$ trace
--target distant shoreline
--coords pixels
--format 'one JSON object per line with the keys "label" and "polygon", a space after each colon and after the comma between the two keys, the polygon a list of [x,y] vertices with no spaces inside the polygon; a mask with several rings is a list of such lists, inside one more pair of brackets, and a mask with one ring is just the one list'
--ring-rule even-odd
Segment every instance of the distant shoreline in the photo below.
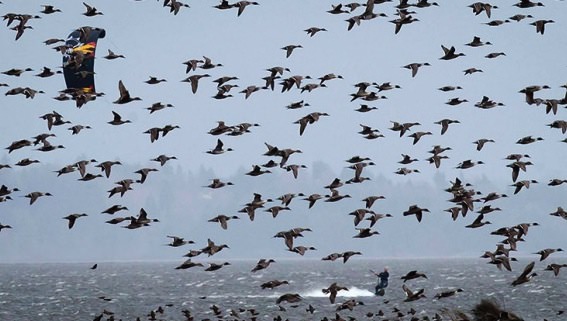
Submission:
{"label": "distant shoreline", "polygon": [[[0,266],[25,265],[91,265],[95,263],[101,264],[161,264],[178,263],[184,259],[177,260],[128,260],[106,261],[102,260],[98,261],[49,261],[33,262],[29,261],[9,262],[1,262]],[[452,261],[459,260],[482,261],[486,261],[486,259],[473,256],[465,256],[461,257],[453,256],[448,257],[377,257],[351,258],[348,262],[357,262],[361,263],[368,262],[408,261],[428,261],[447,260]],[[203,257],[192,260],[198,262],[216,262],[225,261],[244,263],[257,262],[257,259],[251,258],[229,258],[225,257],[219,258],[207,258]],[[302,257],[298,258],[280,257],[274,257],[275,262],[290,263],[298,263],[320,262],[321,258],[308,258]],[[538,255],[514,256],[518,259],[535,260]],[[555,258],[566,259],[567,255],[556,255]],[[336,262],[330,262],[327,264],[338,264],[343,265],[342,261],[337,260]]]}

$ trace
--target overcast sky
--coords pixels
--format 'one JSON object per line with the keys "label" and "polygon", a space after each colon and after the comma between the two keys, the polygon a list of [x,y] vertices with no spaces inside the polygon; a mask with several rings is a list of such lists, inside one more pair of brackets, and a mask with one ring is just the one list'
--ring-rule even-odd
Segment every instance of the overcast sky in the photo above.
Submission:
{"label": "overcast sky", "polygon": [[[552,178],[567,179],[564,160],[567,155],[566,135],[546,124],[566,118],[563,105],[556,115],[545,113],[545,105],[528,105],[519,90],[534,85],[551,87],[534,94],[541,99],[562,99],[565,95],[567,42],[564,38],[565,1],[548,0],[543,7],[523,9],[513,6],[514,1],[501,1],[489,19],[484,12],[476,16],[464,1],[437,1],[440,5],[423,8],[410,7],[418,21],[404,26],[398,34],[394,34],[395,2],[376,5],[374,12],[388,15],[363,22],[348,32],[346,19],[365,10],[337,15],[327,13],[335,3],[327,1],[260,1],[260,6],[249,5],[238,18],[236,9],[221,11],[213,7],[218,1],[191,1],[174,16],[157,1],[88,1],[104,15],[84,17],[85,7],[78,1],[51,1],[61,12],[48,15],[40,13],[42,2],[2,0],[0,12],[41,15],[28,21],[30,28],[15,42],[15,32],[4,25],[0,30],[1,53],[0,70],[32,68],[18,77],[0,74],[1,92],[20,86],[45,91],[30,100],[21,95],[0,97],[2,111],[0,147],[49,131],[46,122],[38,117],[54,110],[63,115],[65,120],[92,127],[72,136],[68,124],[51,130],[58,136],[48,139],[53,145],[64,145],[65,149],[42,153],[29,146],[9,153],[3,149],[0,162],[13,168],[0,170],[0,183],[13,187],[18,173],[32,170],[13,165],[26,156],[58,169],[82,159],[117,160],[136,168],[159,166],[149,160],[163,153],[179,159],[165,166],[193,173],[205,168],[220,178],[242,177],[253,165],[267,162],[265,142],[280,148],[300,149],[304,153],[292,155],[288,164],[306,164],[298,180],[289,180],[289,192],[328,193],[321,184],[320,189],[304,191],[302,187],[314,185],[301,177],[313,177],[316,163],[325,163],[334,174],[323,179],[327,185],[337,176],[345,181],[353,176],[345,160],[355,155],[369,157],[377,165],[367,167],[362,176],[380,177],[396,184],[433,184],[435,177],[445,177],[447,188],[456,176],[468,181],[489,180],[499,193],[513,194],[510,161],[503,159],[510,153],[530,154],[533,165],[518,179],[534,179],[540,183],[512,197],[518,203],[536,188],[542,197],[551,194],[549,203],[537,213],[503,213],[503,224],[516,225],[525,217],[561,224],[561,219],[547,215],[563,204],[551,202],[566,186],[547,187]],[[62,74],[47,78],[34,77],[45,66],[60,71],[62,55],[42,42],[50,38],[64,38],[81,25],[106,29],[106,37],[98,42],[95,64],[96,89],[106,94],[78,109],[72,101],[60,102],[53,99],[66,86]],[[298,75],[313,77],[302,84],[320,82],[316,79],[330,72],[341,76],[310,92],[293,89],[283,94],[278,81],[275,90],[259,90],[246,99],[240,91],[250,85],[263,86],[267,68],[277,65],[291,69],[282,78]],[[18,212],[40,216],[22,195],[35,191],[49,191],[49,187],[64,182],[50,173],[50,178],[15,194],[14,200],[0,205],[0,223],[13,225],[13,229],[0,232],[0,241],[18,241],[17,235],[27,228],[16,224]],[[388,98],[375,101],[350,100],[358,82],[392,83],[402,88],[378,93]],[[231,126],[243,122],[260,124],[245,135],[235,137],[206,134],[221,119]],[[424,197],[418,188],[406,191],[401,204],[384,203],[383,211],[397,210],[395,220],[411,220],[400,212]],[[388,191],[344,186],[341,193],[358,192],[342,206],[353,210],[362,206],[359,200],[371,194],[388,194]],[[75,196],[86,203],[107,202],[106,186],[126,177],[112,174],[101,190]],[[223,67],[186,73],[184,61],[208,56]],[[234,75],[232,97],[221,100],[210,98],[217,93],[215,78]],[[426,201],[438,211],[424,218],[431,221],[450,219],[439,211],[450,206],[449,194],[439,191],[440,198]],[[94,215],[103,210],[92,205],[87,209],[66,208],[54,198],[37,200],[57,208],[56,219],[78,210]],[[451,147],[439,169],[425,161],[433,145]],[[144,130],[169,124],[181,127],[152,143]],[[420,160],[406,167],[421,171],[404,176],[395,174],[403,153]],[[297,120],[312,112],[328,112],[300,135]],[[119,79],[139,101],[117,105]],[[180,81],[192,74],[210,73],[211,77],[201,79],[197,93],[193,94],[188,83]],[[384,137],[368,141],[359,134],[361,123],[380,130]],[[420,122],[402,137],[390,129],[393,122]],[[205,153],[215,147],[218,137],[233,151],[218,156]],[[492,20],[505,20],[517,14],[534,16],[494,27],[485,24]],[[481,109],[474,106],[485,96],[504,105],[491,109]],[[441,60],[444,45],[466,55],[449,61]],[[444,118],[458,120],[443,136],[436,122]],[[133,123],[118,126],[109,125],[114,110]],[[420,69],[415,78],[403,66],[415,62],[431,64]],[[158,101],[176,106],[150,114],[146,108]],[[529,23],[542,19],[556,21],[545,26],[544,36]],[[464,170],[454,168],[466,159],[486,163]],[[431,131],[414,146],[408,135],[417,131]],[[544,139],[529,145],[515,144],[518,139],[530,135]],[[493,44],[475,48],[466,45],[476,36]],[[12,261],[30,261],[29,249],[22,245],[22,254],[13,256]],[[304,99],[310,106],[290,111],[284,106]],[[494,139],[479,152],[472,143],[479,138]],[[302,45],[288,59],[281,48],[288,45]],[[379,108],[366,114],[353,111],[364,103]],[[151,75],[168,81],[152,86],[143,82]],[[102,58],[109,49],[127,58],[112,60]],[[304,30],[311,27],[327,28],[311,38]],[[225,204],[235,214],[247,200],[238,200],[236,204]],[[452,97],[469,100],[455,107],[446,104]],[[130,201],[125,195],[123,203],[141,199],[134,185]],[[446,93],[436,88],[449,85],[464,88]],[[258,178],[268,191],[275,180]],[[194,181],[186,189],[207,185],[208,181]],[[291,174],[274,167],[272,177]],[[247,193],[260,192],[267,198],[277,198],[254,187]],[[487,53],[504,52],[503,56],[488,60]],[[463,70],[473,67],[484,71],[468,75]],[[235,234],[227,237],[234,244],[244,236]],[[131,215],[135,215],[142,204],[131,204]],[[295,205],[306,215],[304,203]],[[369,245],[376,236],[362,241]],[[329,252],[337,247],[326,243]],[[249,231],[255,232],[255,225],[249,224]],[[143,188],[151,190],[151,180]],[[206,229],[211,223],[199,222]],[[135,258],[148,259],[147,253]],[[35,183],[37,174],[28,178]],[[166,204],[155,204],[156,210]]]}

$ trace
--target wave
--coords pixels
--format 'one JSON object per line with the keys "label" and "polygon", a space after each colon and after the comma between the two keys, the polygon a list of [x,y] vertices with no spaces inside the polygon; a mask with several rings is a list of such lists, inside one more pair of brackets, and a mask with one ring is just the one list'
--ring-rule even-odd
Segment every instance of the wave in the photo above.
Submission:
{"label": "wave", "polygon": [[[347,291],[342,290],[337,293],[337,297],[362,297],[375,296],[374,292],[369,290],[355,287],[349,287],[349,290]],[[323,293],[321,288],[316,289],[311,289],[305,292],[299,294],[303,297],[328,297],[329,295]]]}
{"label": "wave", "polygon": [[279,293],[259,294],[247,294],[245,295],[232,293],[224,294],[217,294],[207,295],[206,298],[211,299],[216,299],[237,298],[242,298],[240,297],[247,298],[278,298],[284,293]]}
{"label": "wave", "polygon": [[[214,294],[205,296],[210,299],[220,299],[234,297],[257,298],[277,298],[286,292],[275,291],[277,292],[268,292],[262,293],[248,294],[242,295],[242,293],[236,293]],[[348,291],[343,290],[338,292],[337,297],[345,297],[349,298],[354,297],[371,297],[375,296],[374,292],[369,290],[355,287],[350,287]],[[300,296],[304,297],[325,298],[330,295],[322,293],[322,288],[313,288],[303,291],[299,292]]]}

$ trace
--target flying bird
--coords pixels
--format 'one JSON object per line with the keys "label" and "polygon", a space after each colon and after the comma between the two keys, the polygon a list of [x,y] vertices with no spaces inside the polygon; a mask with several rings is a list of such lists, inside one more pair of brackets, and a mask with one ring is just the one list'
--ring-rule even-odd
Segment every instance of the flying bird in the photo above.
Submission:
{"label": "flying bird", "polygon": [[83,3],[84,6],[86,11],[82,14],[88,17],[92,17],[98,15],[103,15],[103,13],[97,10],[94,6],[90,6],[90,5],[84,2]]}
{"label": "flying bird", "polygon": [[129,92],[124,85],[122,81],[123,80],[120,80],[118,86],[120,95],[118,99],[112,103],[119,104],[125,104],[133,101],[140,100],[142,99],[138,97],[131,97]]}
{"label": "flying bird", "polygon": [[420,208],[419,206],[415,205],[411,205],[407,210],[403,212],[403,216],[414,215],[415,215],[418,222],[421,222],[422,218],[423,212],[431,212],[426,208]]}
{"label": "flying bird", "polygon": [[84,213],[73,213],[75,214],[70,214],[62,219],[68,219],[68,228],[71,229],[74,225],[76,220],[81,217],[86,216],[88,215]]}
{"label": "flying bird", "polygon": [[322,292],[325,294],[329,294],[329,299],[331,304],[334,304],[336,299],[336,297],[339,291],[344,290],[344,291],[348,291],[348,288],[343,286],[338,285],[336,282],[333,282],[329,287],[322,289]]}
{"label": "flying bird", "polygon": [[302,45],[288,45],[280,49],[287,51],[286,52],[286,58],[289,58],[295,49],[299,48],[303,48]]}
{"label": "flying bird", "polygon": [[529,281],[535,276],[537,276],[537,273],[533,272],[532,271],[535,265],[535,264],[534,260],[527,265],[525,267],[521,274],[511,283],[512,286],[516,286],[525,283]]}

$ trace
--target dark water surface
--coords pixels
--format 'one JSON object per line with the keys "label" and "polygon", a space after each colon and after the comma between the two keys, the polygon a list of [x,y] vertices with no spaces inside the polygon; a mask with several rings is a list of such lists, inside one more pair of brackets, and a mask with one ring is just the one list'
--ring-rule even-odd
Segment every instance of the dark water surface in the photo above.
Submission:
{"label": "dark water surface", "polygon": [[[89,264],[0,264],[0,320],[92,320],[106,310],[114,313],[115,319],[130,320],[147,320],[149,312],[163,306],[166,312],[156,315],[161,320],[185,320],[182,310],[188,309],[196,320],[217,319],[210,307],[215,305],[220,308],[225,319],[234,320],[230,313],[231,309],[255,309],[259,314],[255,316],[257,320],[271,320],[279,314],[284,320],[320,320],[326,317],[333,320],[338,305],[350,299],[355,299],[364,303],[351,310],[337,311],[342,318],[354,317],[360,320],[381,320],[395,316],[395,307],[405,313],[413,308],[418,318],[431,317],[445,308],[457,308],[467,312],[483,298],[491,298],[501,306],[520,315],[526,320],[566,320],[566,316],[557,313],[567,308],[567,271],[563,271],[557,276],[544,268],[551,263],[565,263],[565,258],[558,257],[552,262],[537,262],[534,270],[538,275],[529,282],[515,287],[510,284],[531,260],[527,258],[513,263],[513,272],[502,271],[480,259],[352,260],[346,263],[315,260],[293,260],[277,261],[264,270],[251,273],[256,261],[237,261],[214,272],[206,272],[200,267],[176,271],[177,262],[143,263],[99,263],[97,269],[91,270]],[[421,278],[405,282],[413,290],[424,288],[426,297],[413,302],[404,302],[405,296],[400,278],[412,269],[427,274],[427,279]],[[388,265],[391,275],[385,297],[375,297],[372,292],[377,279],[368,270],[380,270]],[[331,304],[327,296],[321,290],[334,282],[347,287],[350,291],[340,291],[335,304]],[[297,303],[281,302],[280,307],[274,302],[283,293],[299,293],[303,299]],[[436,293],[456,287],[465,290],[454,296],[439,300],[433,299]],[[286,280],[290,283],[271,290],[259,288],[261,284],[274,279]],[[239,314],[240,319],[249,319],[253,316],[248,310]],[[310,304],[317,310],[312,314],[305,310]],[[375,315],[381,310],[385,316]]]}

